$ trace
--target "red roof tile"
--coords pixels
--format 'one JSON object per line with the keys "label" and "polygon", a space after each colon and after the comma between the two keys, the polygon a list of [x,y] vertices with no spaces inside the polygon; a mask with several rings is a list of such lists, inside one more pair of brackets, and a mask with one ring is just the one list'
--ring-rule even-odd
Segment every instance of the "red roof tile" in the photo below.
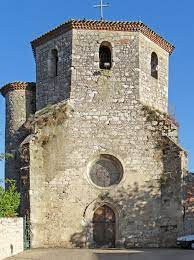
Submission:
{"label": "red roof tile", "polygon": [[0,93],[4,96],[6,95],[8,91],[18,90],[23,89],[28,89],[30,90],[36,87],[36,84],[33,82],[24,82],[19,81],[15,82],[9,83],[5,85],[0,89]]}
{"label": "red roof tile", "polygon": [[140,32],[148,38],[157,44],[162,48],[168,52],[170,54],[172,53],[175,47],[163,38],[158,34],[156,33],[143,23],[141,22],[132,22],[110,21],[106,21],[84,20],[71,20],[62,24],[48,32],[39,37],[31,42],[31,43],[33,50],[34,54],[35,52],[35,48],[41,44],[45,43],[45,42],[66,32],[72,29],[83,30],[99,30],[118,31],[139,32]]}

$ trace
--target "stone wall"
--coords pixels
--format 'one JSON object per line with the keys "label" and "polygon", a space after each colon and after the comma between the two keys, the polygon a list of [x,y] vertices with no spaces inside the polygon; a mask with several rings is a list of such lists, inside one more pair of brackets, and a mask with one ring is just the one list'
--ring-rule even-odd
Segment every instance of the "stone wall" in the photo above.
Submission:
{"label": "stone wall", "polygon": [[21,218],[0,218],[0,260],[12,256],[21,252],[24,250],[23,245],[23,219]]}
{"label": "stone wall", "polygon": [[[140,98],[141,102],[163,112],[168,112],[168,80],[169,54],[160,47],[151,41],[146,37],[140,33],[139,40],[139,50],[140,84],[139,93],[140,91]],[[158,80],[151,76],[151,57],[152,51],[156,53],[158,57]]]}
{"label": "stone wall", "polygon": [[[94,246],[92,220],[95,209],[104,204],[109,205],[113,208],[117,217],[117,223],[116,246],[129,247],[139,246],[148,247],[170,246],[175,245],[177,235],[181,233],[182,223],[182,212],[181,199],[176,199],[181,192],[181,163],[179,155],[179,147],[175,153],[168,157],[168,161],[175,161],[173,168],[175,179],[169,178],[167,187],[162,181],[164,172],[168,172],[166,164],[170,166],[169,162],[164,163],[163,153],[156,138],[150,130],[151,124],[142,113],[142,107],[138,104],[134,110],[125,112],[130,119],[129,123],[123,116],[123,113],[106,117],[104,114],[98,116],[79,111],[68,102],[59,104],[53,107],[48,108],[36,114],[34,125],[34,135],[30,139],[30,201],[31,209],[30,213],[32,233],[31,243],[33,247],[51,247],[55,246],[66,247],[89,247]],[[120,183],[109,188],[100,188],[94,185],[88,175],[91,162],[101,154],[107,154],[117,157],[122,164],[125,173]],[[171,233],[170,240],[166,239]],[[169,201],[164,201],[167,196]],[[108,113],[106,109],[102,113]],[[115,121],[116,117],[120,118]],[[176,205],[173,203],[177,200]]]}
{"label": "stone wall", "polygon": [[163,174],[160,179],[161,183],[161,210],[160,214],[161,220],[161,238],[160,245],[164,247],[168,244],[168,245],[173,247],[175,243],[175,240],[182,231],[183,229],[183,216],[182,193],[183,195],[182,186],[182,179],[184,170],[184,158],[187,154],[182,150],[183,149],[167,137],[163,137],[164,146],[163,151],[163,160],[164,170]]}
{"label": "stone wall", "polygon": [[194,175],[190,173],[189,172],[185,178],[185,205],[184,224],[184,234],[194,234]]}
{"label": "stone wall", "polygon": [[[139,33],[123,32],[91,31],[83,30],[73,30],[73,42],[72,49],[73,47],[72,64],[73,68],[72,73],[71,101],[76,104],[76,107],[84,112],[89,112],[95,117],[95,110],[98,113],[104,110],[108,110],[112,104],[113,110],[124,111],[129,109],[127,105],[133,106],[139,98]],[[112,49],[112,66],[111,70],[101,70],[99,67],[99,49],[102,42],[110,42]]]}
{"label": "stone wall", "polygon": [[[37,70],[36,79],[37,84],[36,91],[36,100],[37,110],[38,110],[48,105],[54,104],[63,100],[68,99],[70,95],[71,77],[71,70],[72,48],[72,31],[69,31],[60,36],[50,40],[46,43],[36,48],[36,72]],[[57,49],[59,57],[58,56],[59,61],[58,66],[58,73],[57,77],[49,77],[49,57],[50,53],[53,49]]]}

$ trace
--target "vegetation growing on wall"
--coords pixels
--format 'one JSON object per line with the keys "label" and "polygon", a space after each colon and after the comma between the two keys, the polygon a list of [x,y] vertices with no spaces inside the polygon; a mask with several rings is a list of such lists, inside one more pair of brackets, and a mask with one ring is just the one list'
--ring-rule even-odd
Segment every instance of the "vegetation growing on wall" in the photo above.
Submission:
{"label": "vegetation growing on wall", "polygon": [[[164,172],[161,176],[158,182],[163,188],[169,186],[170,182],[176,184],[180,177],[181,169],[176,165],[179,165],[176,158],[180,158],[180,151],[183,151],[181,147],[177,143],[177,132],[178,124],[175,118],[166,113],[160,111],[149,106],[143,105],[142,110],[149,128],[151,131],[152,135],[155,140],[155,149],[162,152],[158,156],[158,161],[162,160],[164,163]],[[167,162],[167,158],[171,158],[171,160]]]}
{"label": "vegetation growing on wall", "polygon": [[142,110],[146,116],[147,121],[150,122],[156,122],[161,126],[169,126],[173,124],[177,127],[179,127],[179,126],[174,116],[170,115],[167,113],[162,112],[149,106],[145,105],[143,105],[142,108]]}
{"label": "vegetation growing on wall", "polygon": [[[28,119],[24,126],[30,133],[34,135],[34,140],[35,140],[44,146],[45,145],[49,142],[49,140],[55,137],[55,128],[62,124],[67,118],[71,117],[74,110],[68,103],[67,101],[63,101],[56,104],[47,106],[41,110],[37,112],[29,118]],[[44,131],[48,126],[48,129],[53,129],[53,131]],[[43,131],[41,130],[44,129]]]}
{"label": "vegetation growing on wall", "polygon": [[[156,149],[163,149],[164,145],[166,145],[166,140],[164,143],[164,139],[163,137],[167,136],[170,138],[172,138],[173,137],[175,141],[178,137],[177,134],[177,130],[179,126],[174,117],[168,114],[155,109],[149,106],[143,105],[142,108],[146,121],[146,122],[150,124],[150,129],[152,133],[152,136],[154,136],[156,140]],[[174,130],[176,132],[173,134]]]}

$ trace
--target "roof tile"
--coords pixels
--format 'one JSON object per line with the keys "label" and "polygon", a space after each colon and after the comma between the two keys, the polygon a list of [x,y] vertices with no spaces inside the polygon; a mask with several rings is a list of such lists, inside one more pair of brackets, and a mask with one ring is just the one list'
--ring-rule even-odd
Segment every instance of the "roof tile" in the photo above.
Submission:
{"label": "roof tile", "polygon": [[72,29],[85,30],[100,30],[119,31],[140,32],[148,38],[157,44],[166,51],[170,54],[172,53],[175,47],[174,46],[152,30],[148,26],[141,22],[133,22],[111,21],[107,21],[85,20],[73,20],[73,19],[64,23],[44,34],[31,42],[32,48],[35,55],[35,48],[40,45],[51,39],[64,33]]}

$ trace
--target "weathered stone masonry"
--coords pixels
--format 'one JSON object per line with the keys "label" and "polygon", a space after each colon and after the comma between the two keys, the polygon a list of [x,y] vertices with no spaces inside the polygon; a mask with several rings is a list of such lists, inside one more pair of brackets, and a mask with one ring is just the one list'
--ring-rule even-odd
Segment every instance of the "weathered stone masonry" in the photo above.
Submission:
{"label": "weathered stone masonry", "polygon": [[21,143],[24,139],[29,133],[23,128],[23,124],[24,124],[31,114],[34,114],[36,110],[35,95],[35,83],[14,82],[6,85],[1,89],[1,92],[5,98],[6,104],[6,126],[5,141],[5,145],[6,153],[11,154],[13,157],[8,160],[5,165],[6,166],[5,170],[5,174],[6,178],[13,179],[17,181],[17,187],[20,191],[20,186],[19,171],[20,167],[18,150]]}
{"label": "weathered stone masonry", "polygon": [[10,257],[17,254],[22,252],[24,248],[23,247],[23,219],[21,218],[0,218],[0,260],[2,260],[8,257]]}
{"label": "weathered stone masonry", "polygon": [[193,234],[194,232],[194,175],[190,173],[189,173],[185,176],[184,183],[184,196],[185,194],[184,201],[184,224],[185,222],[184,229],[184,233],[187,234]]}
{"label": "weathered stone masonry", "polygon": [[[94,218],[100,211],[105,209],[113,214],[112,221],[109,214],[109,227],[112,233],[106,233],[105,237],[104,246],[128,247],[141,246],[153,247],[174,246],[177,235],[182,234],[184,214],[181,195],[183,191],[182,181],[187,172],[186,158],[187,154],[178,144],[178,124],[167,114],[168,108],[168,63],[169,55],[174,47],[142,23],[127,23],[84,21],[71,21],[62,25],[32,42],[37,66],[36,99],[37,112],[27,120],[24,126],[26,133],[31,133],[26,139],[20,141],[20,173],[22,197],[21,213],[30,215],[31,227],[31,247],[97,247],[102,239],[98,233],[98,224]],[[103,42],[111,44],[112,66],[110,70],[99,68],[99,48]],[[49,75],[50,53],[55,48],[58,53],[58,62],[57,73],[54,78]],[[158,57],[158,79],[152,77],[150,59],[154,51]],[[121,169],[121,178],[115,182],[114,169]],[[96,169],[96,177],[91,178],[91,169]],[[109,181],[113,181],[113,185],[108,185]]]}

